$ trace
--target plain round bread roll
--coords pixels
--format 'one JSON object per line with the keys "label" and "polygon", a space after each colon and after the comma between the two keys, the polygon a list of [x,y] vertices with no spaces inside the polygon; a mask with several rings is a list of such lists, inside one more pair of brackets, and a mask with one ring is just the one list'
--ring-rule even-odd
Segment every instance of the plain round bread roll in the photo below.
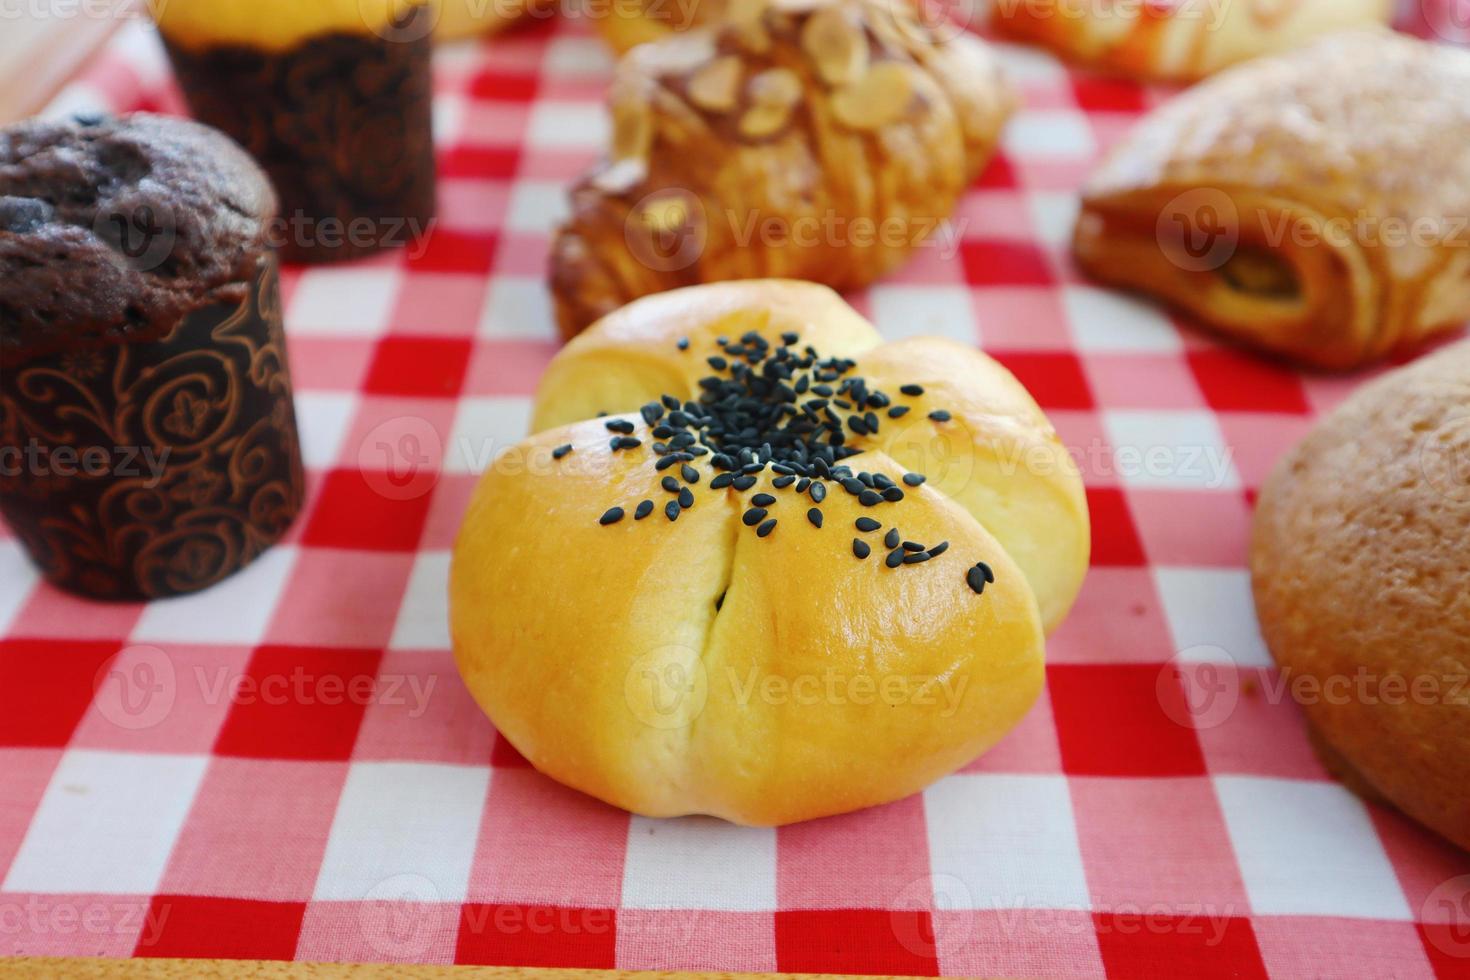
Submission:
{"label": "plain round bread roll", "polygon": [[1027,711],[1043,686],[1044,626],[1061,618],[1080,585],[1090,551],[1087,512],[1078,472],[1035,403],[1004,369],[972,349],[939,339],[884,344],[873,328],[826,287],[797,282],[751,281],[694,287],[642,299],[594,325],[559,354],[545,375],[534,415],[536,434],[496,459],[474,493],[456,547],[449,586],[453,645],[467,687],[506,738],[541,772],[624,809],[651,816],[710,814],[746,825],[780,825],[895,800],[917,791],[993,746]]}
{"label": "plain round bread roll", "polygon": [[1470,587],[1470,343],[1462,343],[1370,383],[1352,396],[1282,461],[1262,492],[1256,517],[1252,557],[1255,597],[1263,635],[1305,710],[1328,765],[1352,787],[1379,795],[1461,847],[1470,846]]}

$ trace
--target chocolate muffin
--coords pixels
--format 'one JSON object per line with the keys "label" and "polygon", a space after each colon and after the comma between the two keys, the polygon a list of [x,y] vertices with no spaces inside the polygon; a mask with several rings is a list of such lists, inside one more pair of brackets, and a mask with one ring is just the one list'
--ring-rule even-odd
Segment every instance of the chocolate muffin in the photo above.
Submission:
{"label": "chocolate muffin", "polygon": [[431,40],[435,8],[397,0],[195,0],[158,7],[157,23],[188,104],[195,117],[226,132],[245,147],[270,175],[283,203],[272,239],[285,261],[334,262],[409,243],[427,233],[434,215],[436,178],[432,134]]}
{"label": "chocolate muffin", "polygon": [[267,241],[276,201],[264,173],[226,136],[196,123],[142,114],[122,119],[88,118],[62,122],[29,121],[0,131],[0,511],[49,580],[73,591],[104,598],[154,598],[203,588],[242,567],[283,534],[301,507],[303,478],[281,319],[276,258]]}

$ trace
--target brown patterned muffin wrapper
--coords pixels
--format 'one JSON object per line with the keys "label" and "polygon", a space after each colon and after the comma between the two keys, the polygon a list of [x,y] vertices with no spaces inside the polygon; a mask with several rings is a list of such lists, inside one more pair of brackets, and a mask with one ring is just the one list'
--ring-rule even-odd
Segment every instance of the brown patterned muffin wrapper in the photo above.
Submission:
{"label": "brown patterned muffin wrapper", "polygon": [[[436,175],[432,131],[431,39],[428,31],[404,30],[402,39],[340,33],[314,37],[287,51],[273,52],[236,44],[196,50],[164,40],[190,110],[197,119],[224,131],[242,145],[268,173],[281,199],[281,215],[272,238],[285,261],[323,263],[350,259],[407,243],[427,232],[435,212]],[[430,11],[417,7],[410,16],[430,16]]]}
{"label": "brown patterned muffin wrapper", "polygon": [[63,588],[92,597],[118,600],[159,598],[206,588],[240,569],[281,538],[302,507],[304,480],[283,331],[277,261],[263,252],[247,298],[240,304],[216,303],[190,312],[165,338],[43,356],[0,372],[0,511],[49,581]]}

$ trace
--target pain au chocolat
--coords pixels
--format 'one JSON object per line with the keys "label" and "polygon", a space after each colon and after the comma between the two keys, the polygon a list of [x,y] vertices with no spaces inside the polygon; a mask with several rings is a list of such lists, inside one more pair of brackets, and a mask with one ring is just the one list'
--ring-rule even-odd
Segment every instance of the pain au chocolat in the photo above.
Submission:
{"label": "pain au chocolat", "polygon": [[450,568],[451,630],[457,661],[468,688],[507,739],[543,773],[616,805],[648,816],[708,813],[750,826],[783,824],[887,802],[917,791],[994,745],[1028,710],[1042,685],[1044,632],[1066,615],[1088,566],[1089,523],[1080,476],[1042,411],[1008,371],[973,348],[935,337],[887,343],[831,290],[810,282],[754,280],[680,289],[636,301],[580,335],[553,360],[537,395],[532,436],[494,462],[474,493]]}
{"label": "pain au chocolat", "polygon": [[1229,337],[1303,364],[1345,370],[1415,346],[1470,317],[1470,52],[1377,30],[1335,35],[1289,55],[1258,60],[1204,82],[1146,118],[1116,147],[1084,187],[1074,250],[1083,269],[1098,281],[1160,297]]}
{"label": "pain au chocolat", "polygon": [[1070,61],[1141,80],[1193,81],[1254,57],[1291,50],[1330,32],[1389,23],[1393,7],[1392,0],[1141,0],[1109,3],[1104,0],[996,0],[991,21],[999,35],[1045,46]]}

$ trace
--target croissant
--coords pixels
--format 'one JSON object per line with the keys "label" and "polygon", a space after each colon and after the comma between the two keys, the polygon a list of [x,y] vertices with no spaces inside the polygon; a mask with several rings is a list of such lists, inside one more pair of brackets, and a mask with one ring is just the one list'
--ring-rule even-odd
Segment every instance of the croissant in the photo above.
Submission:
{"label": "croissant", "polygon": [[783,824],[891,801],[915,792],[992,746],[1030,708],[1042,685],[1044,633],[1067,613],[1089,563],[1088,513],[1079,472],[1039,407],[1008,371],[971,347],[941,338],[912,338],[885,345],[873,327],[826,287],[804,282],[744,281],[691,287],[641,299],[579,335],[553,359],[537,394],[532,436],[496,461],[478,484],[456,544],[450,575],[450,621],[456,660],[467,687],[504,736],[541,772],[613,804],[649,816],[707,813],[750,826]]}
{"label": "croissant", "polygon": [[620,62],[610,96],[614,128],[610,157],[573,188],[570,217],[553,242],[550,280],[561,327],[568,337],[638,296],[700,282],[771,276],[813,280],[841,289],[862,287],[893,268],[949,218],[961,194],[989,159],[1014,99],[982,41],[933,31],[900,7],[877,0],[819,0],[801,5],[743,4],[749,15],[638,47]]}
{"label": "croissant", "polygon": [[1139,123],[1084,186],[1074,250],[1082,268],[1099,281],[1156,295],[1242,342],[1316,368],[1348,369],[1411,347],[1470,316],[1470,53],[1378,30],[1327,37],[1300,51],[1239,66],[1183,94]]}
{"label": "croissant", "polygon": [[994,7],[992,23],[1000,36],[1044,46],[1071,61],[1142,80],[1193,81],[1254,57],[1292,49],[1328,32],[1389,23],[1394,0],[1177,0],[1171,3],[1064,0],[1001,0]]}

